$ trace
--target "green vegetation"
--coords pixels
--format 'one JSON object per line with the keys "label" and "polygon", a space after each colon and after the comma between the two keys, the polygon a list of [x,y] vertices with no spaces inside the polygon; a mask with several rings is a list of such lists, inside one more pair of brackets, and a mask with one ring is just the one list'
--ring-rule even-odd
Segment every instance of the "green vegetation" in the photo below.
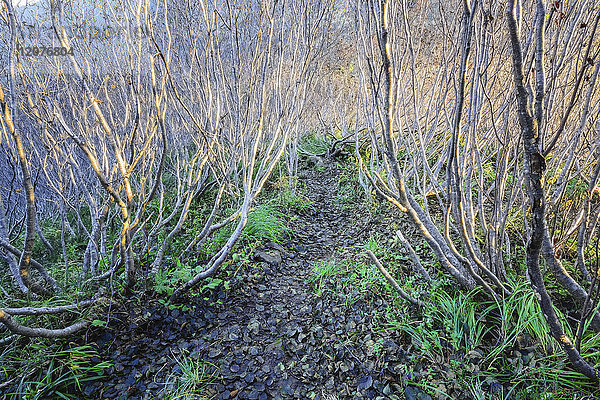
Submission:
{"label": "green vegetation", "polygon": [[[111,364],[106,361],[99,361],[97,351],[90,346],[80,346],[61,348],[61,344],[53,343],[49,340],[41,340],[28,346],[31,351],[26,353],[14,350],[6,350],[0,358],[11,362],[3,362],[0,374],[2,381],[18,376],[15,372],[20,371],[20,377],[15,383],[14,390],[7,394],[7,399],[26,399],[31,400],[55,398],[66,399],[76,399],[80,398],[78,390],[81,390],[81,383],[101,378]],[[18,370],[14,366],[19,365]]]}
{"label": "green vegetation", "polygon": [[[191,279],[197,273],[202,271],[203,266],[191,267],[182,263],[178,258],[175,267],[168,270],[164,269],[154,276],[154,283],[153,288],[156,293],[161,295],[158,301],[171,309],[178,308],[189,311],[190,307],[185,304],[172,304],[166,300],[174,291],[180,285]],[[206,291],[214,289],[223,283],[227,286],[228,282],[219,278],[207,277],[202,284],[192,295],[200,295]]]}
{"label": "green vegetation", "polygon": [[[415,319],[406,316],[404,320],[392,320],[391,326],[402,331],[414,347],[413,361],[436,366],[432,372],[412,382],[430,390],[433,394],[439,386],[449,387],[454,384],[451,380],[443,378],[442,369],[449,366],[458,388],[476,398],[498,398],[486,393],[495,386],[499,391],[500,383],[518,398],[547,398],[548,394],[556,398],[572,398],[572,391],[587,386],[585,377],[566,368],[565,358],[546,332],[547,328],[542,314],[533,292],[526,283],[513,286],[514,293],[498,303],[480,300],[478,290],[465,294],[440,288],[433,291],[421,318]],[[600,341],[596,338],[594,346],[600,345]]]}
{"label": "green vegetation", "polygon": [[338,261],[331,260],[318,262],[314,267],[311,277],[311,284],[317,296],[321,296],[324,292],[331,292],[344,297],[346,306],[352,305],[358,301],[368,301],[373,295],[387,290],[385,284],[385,280],[374,266],[360,262],[354,262],[347,260]]}
{"label": "green vegetation", "polygon": [[242,239],[249,241],[255,241],[260,243],[270,241],[277,243],[281,243],[286,238],[290,231],[285,222],[285,214],[278,209],[274,203],[265,203],[256,207],[249,213],[247,223],[244,229]]}
{"label": "green vegetation", "polygon": [[363,189],[358,185],[357,172],[352,167],[348,167],[338,175],[338,185],[336,198],[335,200],[342,210],[350,210],[354,208],[361,197],[363,193]]}
{"label": "green vegetation", "polygon": [[[382,332],[393,330],[401,332],[410,354],[409,362],[402,366],[403,374],[412,378],[405,383],[421,387],[434,398],[450,398],[447,393],[461,393],[475,399],[570,399],[591,394],[595,389],[584,376],[571,370],[560,348],[547,332],[548,328],[535,295],[528,282],[512,283],[512,294],[497,301],[490,300],[478,289],[465,293],[457,289],[447,277],[437,275],[429,287],[416,276],[406,276],[402,266],[406,263],[406,257],[399,252],[394,241],[372,237],[362,248],[376,253],[383,260],[393,276],[404,275],[398,279],[405,291],[425,301],[426,306],[417,312],[396,295],[377,269],[369,264],[347,259],[323,261],[314,265],[310,281],[315,294],[319,296],[331,295],[344,298],[347,307],[358,301],[369,302],[378,296],[388,305],[369,312]],[[600,363],[600,335],[588,333],[582,342],[582,349],[592,364]],[[381,338],[373,344],[373,352],[381,351]],[[417,251],[423,254],[427,246],[416,245]],[[572,333],[570,326],[564,325],[565,330]]]}
{"label": "green vegetation", "polygon": [[[38,338],[34,339],[20,338],[0,348],[0,382],[12,381],[11,390],[6,395],[11,399],[81,398],[78,394],[82,383],[102,378],[105,369],[109,367],[111,363],[101,360],[95,348],[87,345],[78,346],[72,342]],[[82,312],[75,310],[65,313],[36,316],[14,316],[18,322],[30,326],[60,327],[68,325],[77,319],[86,319],[92,322],[92,326],[100,326],[104,324],[102,311],[104,303],[100,302],[95,306]],[[72,291],[65,290],[58,296],[45,299],[13,299],[13,307],[58,307],[77,303],[80,298],[89,298],[91,292],[89,288],[79,288],[76,273],[69,273],[67,282]]]}
{"label": "green vegetation", "polygon": [[[310,207],[310,202],[304,197],[294,195],[287,189],[273,193],[249,212],[248,219],[239,241],[235,245],[230,260],[224,263],[222,273],[217,277],[207,277],[190,295],[195,296],[202,296],[208,301],[208,292],[222,284],[228,290],[230,283],[228,277],[234,274],[234,270],[250,264],[250,255],[253,249],[268,242],[281,243],[290,235],[290,229],[285,221],[289,218],[283,211],[292,209],[303,210]],[[218,230],[206,241],[202,245],[199,252],[195,256],[185,255],[185,260],[175,255],[184,245],[183,240],[177,238],[173,245],[173,249],[165,259],[169,260],[170,266],[162,269],[153,278],[153,290],[162,297],[158,301],[170,308],[190,309],[186,304],[172,304],[166,299],[182,284],[204,269],[205,262],[226,243],[232,231],[233,222]],[[193,224],[187,228],[190,237],[199,234],[199,224]]]}
{"label": "green vegetation", "polygon": [[170,400],[185,399],[203,400],[212,398],[207,389],[218,379],[217,368],[212,364],[198,358],[185,352],[178,356],[174,356],[175,366],[174,371],[170,373],[161,394],[162,398]]}
{"label": "green vegetation", "polygon": [[281,191],[277,199],[277,203],[279,204],[279,208],[283,210],[293,210],[297,212],[305,211],[311,208],[312,203],[303,193],[298,187],[295,194],[288,188]]}
{"label": "green vegetation", "polygon": [[319,155],[326,154],[329,148],[329,146],[323,135],[315,132],[315,133],[303,136],[301,143],[299,145],[302,151],[309,154],[314,155]]}

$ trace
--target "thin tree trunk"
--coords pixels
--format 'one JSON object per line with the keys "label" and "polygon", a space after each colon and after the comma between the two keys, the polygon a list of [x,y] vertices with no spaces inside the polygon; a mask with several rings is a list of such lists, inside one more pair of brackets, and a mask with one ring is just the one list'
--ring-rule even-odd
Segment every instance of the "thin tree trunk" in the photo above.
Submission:
{"label": "thin tree trunk", "polygon": [[[524,156],[524,168],[531,208],[531,233],[526,252],[526,264],[532,286],[538,296],[541,308],[550,329],[551,334],[561,346],[567,355],[575,370],[595,381],[599,379],[597,370],[583,359],[571,341],[566,335],[553,307],[553,303],[546,289],[539,263],[544,237],[547,232],[545,209],[546,208],[545,195],[542,182],[546,166],[545,160],[539,149],[537,126],[528,108],[528,94],[524,85],[522,52],[517,25],[514,14],[515,0],[509,0],[506,14],[510,41],[512,46],[513,73],[516,89],[516,97],[518,109],[518,117],[523,140]],[[543,3],[538,0],[538,6]]]}

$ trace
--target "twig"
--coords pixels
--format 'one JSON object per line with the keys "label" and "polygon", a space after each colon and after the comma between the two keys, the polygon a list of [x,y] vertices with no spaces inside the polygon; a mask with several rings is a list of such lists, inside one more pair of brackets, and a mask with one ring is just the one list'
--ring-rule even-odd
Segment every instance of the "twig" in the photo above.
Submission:
{"label": "twig", "polygon": [[415,269],[417,271],[424,277],[426,281],[431,282],[431,277],[421,263],[419,258],[410,243],[399,230],[395,233],[405,248],[407,250],[412,261]]}
{"label": "twig", "polygon": [[[35,308],[31,307],[15,308],[0,308],[0,323],[4,325],[13,334],[30,337],[60,338],[67,337],[89,326],[91,321],[80,321],[62,329],[31,328],[20,324],[13,317],[13,315],[41,315],[56,314],[66,312],[74,312],[84,307],[91,306],[103,300],[109,300],[105,297],[99,297],[97,298],[83,301],[79,303],[65,306],[51,307],[43,307]],[[3,344],[5,338],[0,344]]]}
{"label": "twig", "polygon": [[404,291],[393,277],[389,273],[383,266],[371,250],[367,250],[367,253],[373,262],[379,270],[388,281],[395,290],[401,297],[410,302],[414,305],[418,307],[423,307],[424,303],[419,300],[414,298]]}
{"label": "twig", "polygon": [[0,346],[8,345],[9,344],[13,342],[18,336],[15,334],[12,335],[6,338],[2,339],[0,339]]}
{"label": "twig", "polygon": [[12,316],[0,309],[0,322],[4,324],[12,333],[24,336],[31,337],[58,338],[62,338],[70,336],[79,331],[87,327],[90,323],[90,321],[81,321],[62,329],[31,328],[20,324],[12,318]]}
{"label": "twig", "polygon": [[11,315],[39,315],[56,314],[66,312],[73,312],[77,311],[81,308],[89,306],[94,304],[102,300],[108,300],[104,297],[100,297],[100,298],[82,301],[77,304],[73,304],[64,306],[50,307],[42,307],[36,308],[32,307],[12,308],[3,308],[4,312],[5,312]]}

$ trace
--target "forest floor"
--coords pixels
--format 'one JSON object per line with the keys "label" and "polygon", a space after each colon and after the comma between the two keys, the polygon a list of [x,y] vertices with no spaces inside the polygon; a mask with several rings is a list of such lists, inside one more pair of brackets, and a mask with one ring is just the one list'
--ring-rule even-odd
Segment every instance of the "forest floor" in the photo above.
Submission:
{"label": "forest floor", "polygon": [[251,267],[237,272],[228,289],[221,286],[210,292],[209,298],[191,297],[192,307],[171,309],[151,298],[131,300],[132,304],[120,306],[106,328],[92,330],[85,340],[98,345],[100,357],[113,363],[105,378],[82,387],[86,398],[146,399],[164,398],[186,371],[185,360],[204,360],[204,376],[215,376],[205,390],[210,399],[430,399],[429,395],[406,383],[406,365],[408,356],[403,347],[400,333],[396,330],[383,330],[373,321],[378,311],[388,306],[381,297],[375,296],[368,301],[348,300],[353,294],[330,290],[315,290],[314,266],[365,256],[356,247],[368,241],[371,228],[382,223],[361,203],[348,205],[340,200],[339,166],[333,163],[316,169],[303,169],[300,179],[312,206],[300,212],[289,211],[291,234],[283,244],[268,243],[253,251]]}

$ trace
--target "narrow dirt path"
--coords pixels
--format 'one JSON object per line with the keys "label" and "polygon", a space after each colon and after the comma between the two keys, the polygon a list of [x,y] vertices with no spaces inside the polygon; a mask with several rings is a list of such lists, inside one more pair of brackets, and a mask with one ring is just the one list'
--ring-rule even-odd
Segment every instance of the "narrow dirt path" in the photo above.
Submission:
{"label": "narrow dirt path", "polygon": [[370,224],[368,213],[362,213],[359,206],[341,207],[337,200],[338,170],[334,164],[322,172],[306,170],[302,178],[313,206],[291,222],[293,234],[285,246],[267,245],[256,255],[263,260],[255,269],[238,281],[230,292],[215,294],[223,304],[200,303],[193,314],[160,308],[138,311],[142,316],[129,321],[125,331],[106,332],[96,340],[104,354],[110,354],[116,363],[109,382],[93,384],[93,392],[107,398],[155,398],[167,374],[177,372],[172,363],[173,358],[184,351],[214,364],[221,378],[210,388],[216,399],[404,399],[401,379],[406,356],[394,331],[381,333],[372,323],[373,307],[383,306],[380,301],[368,306],[359,302],[347,307],[344,296],[328,291],[317,297],[309,281],[315,263],[347,256],[343,250],[366,241]]}
{"label": "narrow dirt path", "polygon": [[310,284],[310,276],[316,263],[333,259],[342,249],[357,243],[362,238],[355,236],[369,222],[357,220],[357,210],[344,211],[336,201],[338,188],[336,167],[332,165],[324,174],[313,170],[306,171],[303,180],[307,187],[307,195],[312,202],[311,209],[292,222],[293,235],[286,247],[294,250],[279,249],[270,252],[282,254],[282,263],[266,266],[264,282],[248,285],[240,290],[242,295],[234,300],[237,309],[228,320],[220,321],[214,331],[219,333],[214,343],[206,343],[209,359],[218,364],[224,381],[215,387],[219,398],[259,399],[308,398],[376,398],[373,383],[377,360],[368,356],[368,341],[372,340],[369,327],[370,317],[358,307],[354,312],[345,308],[342,300],[316,296]]}

